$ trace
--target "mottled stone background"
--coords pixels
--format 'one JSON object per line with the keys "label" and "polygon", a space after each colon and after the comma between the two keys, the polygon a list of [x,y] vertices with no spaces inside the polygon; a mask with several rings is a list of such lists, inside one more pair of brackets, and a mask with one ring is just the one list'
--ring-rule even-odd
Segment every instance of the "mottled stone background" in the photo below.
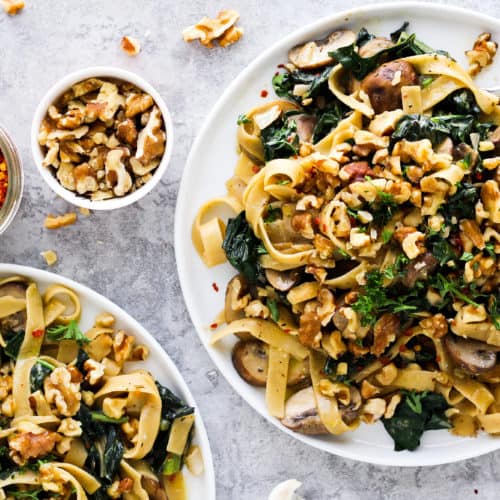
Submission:
{"label": "mottled stone background", "polygon": [[[497,499],[500,452],[452,465],[428,468],[394,468],[376,467],[342,459],[313,449],[291,439],[259,416],[235,393],[218,373],[200,343],[185,309],[176,273],[173,236],[174,209],[179,182],[190,146],[205,117],[223,90],[246,65],[265,48],[304,24],[330,13],[365,3],[357,0],[348,3],[335,0],[233,0],[229,1],[69,0],[26,0],[27,8],[14,19],[0,13],[0,121],[10,131],[20,150],[25,169],[26,187],[20,212],[11,227],[0,239],[0,261],[46,268],[39,251],[54,248],[61,259],[51,270],[86,284],[123,307],[158,337],[183,374],[196,398],[207,426],[215,460],[218,497],[222,500],[264,500],[274,483],[294,476],[305,483],[301,490],[307,499],[465,499],[470,498]],[[52,232],[43,229],[43,219],[48,212],[64,212],[69,208],[63,200],[57,198],[41,180],[32,161],[29,144],[31,121],[37,103],[49,86],[70,71],[96,64],[115,64],[139,73],[159,89],[172,110],[177,136],[177,142],[170,169],[160,184],[146,199],[131,207],[109,213],[96,213],[63,230]],[[239,10],[247,36],[229,52],[184,44],[180,31],[204,14],[214,14],[224,6]],[[496,0],[458,0],[452,3],[500,17],[500,3]],[[126,34],[138,37],[143,43],[143,52],[133,60],[120,52],[119,39]]]}

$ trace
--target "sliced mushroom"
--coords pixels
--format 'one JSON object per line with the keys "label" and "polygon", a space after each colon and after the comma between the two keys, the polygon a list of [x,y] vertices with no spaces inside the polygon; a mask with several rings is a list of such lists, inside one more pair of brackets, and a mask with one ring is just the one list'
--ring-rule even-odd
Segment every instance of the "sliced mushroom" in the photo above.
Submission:
{"label": "sliced mushroom", "polygon": [[[417,75],[411,64],[403,60],[397,60],[383,64],[367,75],[361,82],[361,89],[369,96],[372,107],[377,114],[386,111],[394,110],[401,107],[402,103],[401,90],[403,86],[413,85],[417,83],[418,79]],[[397,73],[399,73],[398,83],[395,83]]]}
{"label": "sliced mushroom", "polygon": [[439,262],[430,252],[427,252],[413,260],[407,265],[405,275],[402,281],[403,285],[409,288],[413,288],[418,280],[426,280],[431,273],[435,270]]}
{"label": "sliced mushroom", "polygon": [[281,421],[283,425],[296,432],[311,435],[328,434],[327,430],[320,418],[317,410],[313,387],[308,387],[297,392],[288,399],[285,406],[285,416]]}
{"label": "sliced mushroom", "polygon": [[[17,331],[25,329],[26,321],[26,309],[6,317],[5,317],[0,320],[0,331],[5,330]],[[26,283],[15,281],[11,281],[0,286],[0,297],[9,296],[22,299],[26,297]]]}
{"label": "sliced mushroom", "polygon": [[474,168],[478,161],[479,157],[479,153],[472,147],[465,143],[460,143],[452,149],[452,155],[454,161],[461,160],[465,159],[467,157],[469,163],[468,168]]}
{"label": "sliced mushroom", "polygon": [[[234,347],[232,353],[232,360],[236,370],[242,378],[252,385],[257,386],[265,386],[267,381],[269,349],[268,345],[255,339],[249,340],[240,340]],[[297,360],[291,357],[289,365],[287,385],[290,387],[303,383],[309,379],[309,365],[307,360]]]}
{"label": "sliced mushroom", "polygon": [[306,114],[298,114],[290,117],[290,120],[295,122],[297,127],[297,134],[301,142],[311,142],[315,126],[317,122],[317,118],[314,116]]}
{"label": "sliced mushroom", "polygon": [[350,402],[347,406],[339,405],[340,413],[341,411],[342,420],[348,425],[352,424],[359,416],[362,402],[361,394],[357,388],[350,386]]}
{"label": "sliced mushroom", "polygon": [[244,309],[248,302],[244,297],[249,294],[249,286],[248,282],[244,276],[240,274],[238,274],[229,281],[226,288],[225,301],[225,318],[226,324],[242,318],[245,316]]}
{"label": "sliced mushroom", "polygon": [[307,358],[304,360],[299,360],[291,357],[289,363],[288,375],[287,386],[292,387],[308,382],[310,379],[309,362]]}
{"label": "sliced mushroom", "polygon": [[232,353],[232,360],[235,368],[241,377],[250,384],[256,386],[266,386],[268,367],[268,352],[269,350],[267,345],[257,340],[247,340],[245,341],[239,341],[234,347]]}
{"label": "sliced mushroom", "polygon": [[343,312],[342,308],[338,308],[340,309],[337,309],[333,316],[332,320],[334,324],[337,328],[339,330],[342,332],[347,328],[348,324],[348,319]]}
{"label": "sliced mushroom", "polygon": [[391,40],[384,37],[375,37],[367,42],[359,48],[358,53],[360,57],[365,58],[371,57],[381,51],[394,46],[394,44]]}
{"label": "sliced mushroom", "polygon": [[299,278],[299,273],[297,270],[283,271],[278,271],[271,269],[266,269],[265,273],[267,281],[269,282],[274,289],[281,291],[287,291],[291,289],[297,282]]}
{"label": "sliced mushroom", "polygon": [[488,371],[494,367],[496,363],[496,353],[500,351],[500,347],[490,345],[480,341],[470,339],[460,338],[454,335],[447,335],[444,339],[444,344],[453,361],[465,371],[471,374],[476,374]]}
{"label": "sliced mushroom", "polygon": [[291,63],[298,68],[303,69],[312,69],[321,67],[333,63],[333,58],[328,54],[341,47],[348,46],[355,42],[356,38],[356,34],[352,31],[348,30],[340,30],[332,33],[327,37],[321,40],[311,41],[304,44],[293,47],[289,52],[288,56]]}
{"label": "sliced mushroom", "polygon": [[169,500],[165,491],[161,486],[159,482],[149,477],[143,476],[141,482],[143,487],[146,491],[150,499],[157,500]]}

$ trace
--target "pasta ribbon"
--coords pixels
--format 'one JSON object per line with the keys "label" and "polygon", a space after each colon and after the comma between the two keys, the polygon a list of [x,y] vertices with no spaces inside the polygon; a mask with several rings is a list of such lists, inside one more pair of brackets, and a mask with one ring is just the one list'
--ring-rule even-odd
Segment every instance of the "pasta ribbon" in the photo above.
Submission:
{"label": "pasta ribbon", "polygon": [[151,451],[158,433],[161,416],[161,401],[158,390],[153,379],[149,373],[143,370],[139,370],[129,374],[117,375],[107,380],[103,387],[96,393],[95,398],[98,400],[105,397],[125,393],[127,393],[128,397],[127,404],[131,404],[140,397],[144,397],[144,403],[140,410],[139,425],[137,433],[137,439],[133,447],[126,450],[124,456],[127,459],[141,459]]}
{"label": "pasta ribbon", "polygon": [[237,320],[220,328],[217,332],[213,334],[210,340],[212,346],[223,338],[235,333],[246,332],[274,347],[280,349],[298,359],[304,360],[309,355],[309,350],[305,347],[293,336],[287,334],[278,326],[273,322],[261,319],[248,318]]}

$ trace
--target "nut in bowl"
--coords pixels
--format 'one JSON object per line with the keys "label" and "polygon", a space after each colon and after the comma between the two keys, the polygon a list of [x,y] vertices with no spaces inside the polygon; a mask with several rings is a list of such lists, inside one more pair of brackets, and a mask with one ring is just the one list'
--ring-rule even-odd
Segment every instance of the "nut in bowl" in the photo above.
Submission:
{"label": "nut in bowl", "polygon": [[68,202],[81,207],[97,210],[107,210],[126,206],[145,196],[159,181],[169,163],[173,146],[173,127],[169,112],[159,93],[148,83],[136,74],[114,67],[95,67],[72,73],[54,85],[44,97],[36,110],[31,133],[32,152],[38,169],[44,179],[54,191]]}

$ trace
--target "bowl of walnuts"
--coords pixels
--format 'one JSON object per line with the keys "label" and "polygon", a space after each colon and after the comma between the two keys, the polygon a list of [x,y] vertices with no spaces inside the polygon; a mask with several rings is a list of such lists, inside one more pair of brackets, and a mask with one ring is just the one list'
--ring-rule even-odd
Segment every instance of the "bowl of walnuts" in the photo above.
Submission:
{"label": "bowl of walnuts", "polygon": [[31,133],[31,147],[36,166],[44,179],[55,192],[67,201],[79,207],[97,210],[108,210],[126,206],[142,198],[156,186],[169,164],[173,147],[173,126],[169,111],[162,97],[146,80],[131,72],[115,67],[92,67],[72,73],[58,82],[46,93],[35,112]]}

